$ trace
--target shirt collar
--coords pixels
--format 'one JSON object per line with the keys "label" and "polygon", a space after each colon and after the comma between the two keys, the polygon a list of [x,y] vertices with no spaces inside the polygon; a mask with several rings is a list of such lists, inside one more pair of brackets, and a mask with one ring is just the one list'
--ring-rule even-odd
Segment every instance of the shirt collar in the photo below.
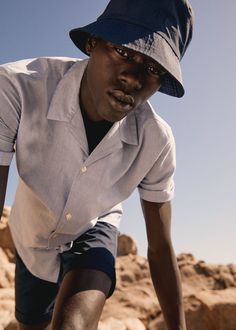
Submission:
{"label": "shirt collar", "polygon": [[53,95],[49,108],[47,116],[48,119],[60,121],[69,122],[72,118],[75,113],[79,108],[79,103],[78,105],[79,97],[79,90],[81,81],[83,74],[89,60],[79,60],[75,62],[62,78],[59,82]]}
{"label": "shirt collar", "polygon": [[134,145],[138,145],[138,128],[136,114],[134,110],[133,112],[129,113],[124,119],[119,122],[120,136],[121,140],[126,143],[129,144]]}
{"label": "shirt collar", "polygon": [[[71,121],[76,111],[80,111],[78,102],[79,98],[79,89],[83,74],[88,63],[88,59],[84,60],[79,60],[72,65],[72,66],[62,78],[58,84],[52,98],[49,108],[47,116],[48,119],[53,120],[67,122]],[[138,136],[137,123],[135,111],[129,114],[123,119],[119,122],[114,125],[117,129],[119,128],[120,137],[122,141],[128,144],[134,145],[138,145]]]}

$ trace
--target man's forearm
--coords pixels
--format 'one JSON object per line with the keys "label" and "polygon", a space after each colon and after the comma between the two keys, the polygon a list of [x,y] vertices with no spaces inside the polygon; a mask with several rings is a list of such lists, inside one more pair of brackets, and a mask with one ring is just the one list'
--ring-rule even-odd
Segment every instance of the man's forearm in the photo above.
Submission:
{"label": "man's forearm", "polygon": [[160,253],[153,252],[149,250],[148,253],[148,258],[152,280],[159,301],[161,306],[165,321],[167,325],[169,330],[186,330],[186,325],[185,320],[183,303],[182,296],[182,289],[181,284],[180,275],[174,251],[172,247],[168,245],[168,246],[162,249],[164,250]]}
{"label": "man's forearm", "polygon": [[0,218],[1,218],[4,205],[6,189],[8,176],[9,168],[9,166],[0,166]]}

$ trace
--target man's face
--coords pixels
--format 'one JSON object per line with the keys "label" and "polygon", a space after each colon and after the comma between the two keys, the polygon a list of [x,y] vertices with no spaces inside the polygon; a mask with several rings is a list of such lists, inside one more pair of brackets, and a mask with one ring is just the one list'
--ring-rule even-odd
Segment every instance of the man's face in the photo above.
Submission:
{"label": "man's face", "polygon": [[120,120],[143,103],[155,93],[161,87],[161,76],[165,73],[159,64],[147,56],[141,54],[121,46],[116,45],[97,38],[92,38],[89,45],[90,59],[81,83],[80,98],[80,104],[87,113],[91,120],[97,121],[102,120],[106,120],[111,122],[115,122]]}

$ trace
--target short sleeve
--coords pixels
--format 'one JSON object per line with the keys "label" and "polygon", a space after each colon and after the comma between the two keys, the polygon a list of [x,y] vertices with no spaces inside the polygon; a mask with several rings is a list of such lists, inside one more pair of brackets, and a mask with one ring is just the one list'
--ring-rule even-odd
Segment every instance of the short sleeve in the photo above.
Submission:
{"label": "short sleeve", "polygon": [[0,68],[0,165],[10,165],[12,158],[14,154],[14,145],[16,140],[20,119],[20,111],[21,107],[19,94],[16,87],[16,83],[14,78],[11,73],[6,70],[3,65]]}
{"label": "short sleeve", "polygon": [[157,202],[162,203],[171,200],[174,196],[174,179],[173,179],[176,166],[176,160],[175,143],[173,138],[163,149],[157,160],[141,182],[138,187],[139,194],[142,199],[152,202]]}

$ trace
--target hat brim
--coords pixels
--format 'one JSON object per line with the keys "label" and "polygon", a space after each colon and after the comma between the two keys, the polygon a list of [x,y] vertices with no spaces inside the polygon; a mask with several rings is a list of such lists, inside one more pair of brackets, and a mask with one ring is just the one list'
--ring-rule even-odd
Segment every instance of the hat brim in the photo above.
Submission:
{"label": "hat brim", "polygon": [[159,91],[166,94],[177,97],[182,97],[184,94],[184,87],[183,89],[181,70],[179,60],[171,47],[164,37],[160,34],[146,29],[145,27],[137,25],[118,19],[105,18],[107,19],[100,20],[80,28],[72,29],[69,33],[71,39],[78,48],[83,52],[88,55],[85,48],[87,40],[90,35],[94,35],[112,43],[122,45],[146,55],[152,58],[165,68],[167,72],[163,78],[162,85]]}

